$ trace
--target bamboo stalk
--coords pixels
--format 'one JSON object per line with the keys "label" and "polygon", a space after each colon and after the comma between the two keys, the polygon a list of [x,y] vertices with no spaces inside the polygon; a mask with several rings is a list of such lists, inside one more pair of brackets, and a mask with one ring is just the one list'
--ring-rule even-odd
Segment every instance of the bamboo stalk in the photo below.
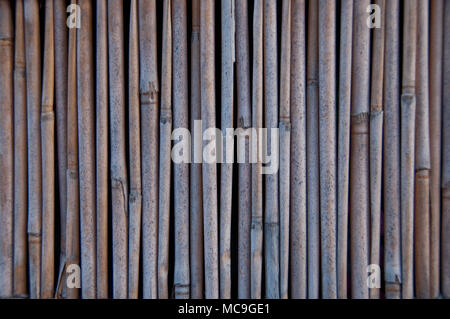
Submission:
{"label": "bamboo stalk", "polygon": [[129,230],[129,235],[128,286],[128,298],[138,299],[139,286],[139,263],[140,251],[141,229],[142,195],[141,197],[141,164],[140,139],[139,86],[139,52],[137,1],[132,0],[131,4],[130,13],[129,46],[129,60],[128,64],[129,70],[129,89],[128,93],[129,105],[129,150],[130,172],[130,193],[128,207],[130,213]]}
{"label": "bamboo stalk", "polygon": [[128,199],[127,170],[125,154],[125,98],[124,75],[124,52],[123,29],[123,0],[108,1],[108,24],[109,64],[109,89],[110,105],[111,167],[111,187],[113,230],[113,294],[114,298],[119,299],[127,298],[128,285],[127,281],[128,267],[128,253],[127,249],[128,229],[128,211],[127,207]]}
{"label": "bamboo stalk", "polygon": [[336,156],[335,152],[336,146],[336,122],[335,117],[336,109],[335,82],[336,72],[335,58],[336,56],[335,39],[336,17],[336,2],[329,0],[319,0],[319,7],[319,118],[319,137],[320,143],[319,147],[320,153],[320,200],[321,224],[322,278],[322,298],[337,298],[336,273]]}
{"label": "bamboo stalk", "polygon": [[40,42],[39,11],[39,2],[34,0],[24,2],[25,36],[26,64],[27,92],[27,129],[28,151],[28,221],[27,231],[28,235],[30,299],[40,298],[41,276],[41,228],[42,206],[42,195],[41,146],[40,113],[41,68],[40,63],[41,59]]}
{"label": "bamboo stalk", "polygon": [[171,0],[165,0],[163,10],[163,22],[162,67],[160,121],[159,125],[160,129],[160,158],[159,169],[160,173],[159,188],[159,219],[158,224],[159,228],[158,245],[158,297],[161,299],[167,299],[169,294],[168,289],[169,245],[170,207],[171,155],[172,110],[172,41]]}
{"label": "bamboo stalk", "polygon": [[403,65],[401,107],[401,183],[402,237],[402,298],[413,298],[413,249],[414,239],[413,235],[414,221],[414,151],[415,145],[414,140],[416,109],[416,97],[415,93],[416,79],[416,44],[417,36],[416,32],[417,22],[417,4],[416,0],[405,1],[404,16],[405,22],[403,32],[404,43],[403,50]]}
{"label": "bamboo stalk", "polygon": [[385,292],[387,298],[399,298],[401,289],[401,264],[400,251],[401,247],[400,226],[400,118],[399,108],[400,95],[400,76],[399,72],[400,66],[399,62],[400,52],[400,4],[398,0],[386,0],[385,49],[384,86],[384,117],[383,154],[383,188],[384,208],[383,206],[385,231],[384,236],[384,270]]}
{"label": "bamboo stalk", "polygon": [[[202,188],[202,166],[194,161],[191,165],[190,196],[190,271],[190,280],[191,284],[190,291],[190,297],[194,299],[199,299],[203,297],[203,219]],[[192,0],[192,23],[191,46],[191,130],[194,130],[195,121],[201,120],[201,103],[200,80],[200,0]],[[194,138],[191,143],[191,155],[201,150],[202,146],[198,144]]]}
{"label": "bamboo stalk", "polygon": [[[205,297],[209,299],[217,299],[219,295],[218,253],[217,193],[216,163],[202,163],[202,171],[204,214],[204,241],[205,275]],[[201,98],[202,132],[215,127],[216,114],[215,113],[215,83],[214,56],[215,52],[214,47],[214,28],[215,24],[214,15],[214,1],[210,0],[205,0],[200,3],[200,35],[201,41],[200,45],[201,63]],[[216,137],[212,137],[212,144]],[[203,150],[207,144],[203,143]]]}
{"label": "bamboo stalk", "polygon": [[320,261],[320,205],[319,182],[319,115],[318,66],[318,0],[313,0],[309,2],[308,10],[307,43],[307,62],[306,73],[307,84],[306,132],[306,139],[307,193],[307,246],[308,272],[307,277],[308,299],[319,299]]}
{"label": "bamboo stalk", "polygon": [[14,163],[13,158],[13,95],[14,97],[13,85],[14,34],[13,19],[11,6],[9,1],[0,1],[0,59],[2,66],[0,73],[0,80],[1,86],[0,91],[1,111],[0,128],[0,169],[2,172],[2,181],[0,185],[0,232],[2,236],[0,247],[0,298],[12,297],[13,293],[13,199],[13,167]]}
{"label": "bamboo stalk", "polygon": [[157,49],[156,0],[140,0],[138,4],[139,22],[140,90],[141,114],[141,119],[142,185],[143,196],[142,223],[143,274],[143,297],[147,299],[152,298],[157,298],[157,258],[158,240],[157,236],[158,228],[158,147],[154,147],[159,144],[159,130],[158,121],[159,117],[158,104],[158,94],[159,88],[158,84]]}
{"label": "bamboo stalk", "polygon": [[354,0],[345,0],[341,6],[340,43],[339,90],[338,132],[338,162],[337,181],[338,185],[337,194],[337,219],[338,223],[337,230],[337,297],[341,299],[347,298],[347,271],[348,249],[348,217],[349,185],[350,147],[351,103],[352,75],[352,59],[353,13]]}
{"label": "bamboo stalk", "polygon": [[26,159],[27,147],[27,141],[26,132],[27,128],[26,99],[26,90],[24,29],[23,0],[16,1],[15,36],[14,79],[14,245],[14,274],[13,293],[14,297],[27,297],[27,256],[26,233],[27,211],[27,163]]}

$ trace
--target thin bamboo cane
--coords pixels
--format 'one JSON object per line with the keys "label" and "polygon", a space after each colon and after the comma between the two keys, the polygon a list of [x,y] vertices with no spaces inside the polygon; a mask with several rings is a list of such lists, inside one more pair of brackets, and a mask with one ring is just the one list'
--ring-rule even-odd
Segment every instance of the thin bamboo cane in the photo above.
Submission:
{"label": "thin bamboo cane", "polygon": [[341,299],[347,298],[347,271],[348,249],[348,217],[349,183],[350,150],[351,100],[352,76],[353,7],[354,3],[353,0],[346,0],[341,3],[340,42],[339,91],[338,128],[338,162],[337,181],[338,185],[337,194],[337,219],[338,223],[337,230],[337,297]]}
{"label": "thin bamboo cane", "polygon": [[224,133],[223,140],[223,150],[222,155],[224,163],[221,164],[220,207],[220,238],[219,243],[220,265],[220,299],[231,299],[231,253],[230,249],[231,235],[232,182],[233,180],[233,163],[226,163],[226,158],[230,157],[229,150],[234,155],[234,143],[227,145],[227,134],[226,129],[233,128],[233,120],[234,106],[233,102],[234,86],[234,41],[235,37],[234,30],[234,0],[222,0],[221,3],[221,54],[221,128]]}
{"label": "thin bamboo cane", "polygon": [[0,59],[2,62],[2,67],[0,73],[0,81],[1,85],[0,92],[0,110],[1,114],[0,125],[0,169],[2,172],[2,181],[0,185],[0,231],[2,238],[0,246],[0,298],[12,297],[13,293],[13,202],[13,167],[14,163],[13,158],[13,98],[14,94],[13,89],[13,70],[14,48],[14,31],[12,11],[10,2],[2,0],[0,3]]}
{"label": "thin bamboo cane", "polygon": [[[219,295],[218,253],[218,234],[217,207],[217,186],[216,163],[202,163],[202,171],[204,214],[204,241],[205,275],[205,297],[209,299],[217,299]],[[215,24],[214,13],[214,1],[210,0],[203,0],[200,5],[200,34],[201,41],[200,45],[201,63],[201,96],[202,132],[204,132],[209,128],[214,128],[216,119],[215,106],[215,74],[214,70],[215,60],[214,56],[215,52],[214,47],[214,28]],[[207,144],[203,143],[203,150]]]}
{"label": "thin bamboo cane", "polygon": [[141,119],[142,185],[143,196],[142,223],[143,279],[143,297],[147,299],[152,298],[157,298],[157,258],[158,240],[157,236],[158,228],[158,156],[159,132],[158,120],[159,118],[158,103],[158,93],[159,89],[158,82],[157,53],[157,39],[156,0],[139,0],[138,6],[139,20],[140,91]]}
{"label": "thin bamboo cane", "polygon": [[[307,197],[306,188],[307,184],[306,133],[306,43],[305,32],[306,28],[305,1],[301,0],[294,0],[292,4],[292,48],[289,48],[291,40],[287,35],[287,56],[283,56],[283,41],[282,39],[281,80],[290,81],[290,90],[282,87],[280,93],[280,209],[284,206],[284,202],[288,203],[283,213],[289,221],[289,209],[291,209],[291,239],[289,248],[289,235],[285,239],[281,232],[281,243],[286,245],[285,249],[290,251],[291,280],[290,282],[292,298],[307,299]],[[280,298],[288,298],[288,260],[281,270],[285,282],[280,282]],[[283,23],[286,28],[282,32],[287,34],[291,33],[290,20],[291,9],[283,8]],[[288,131],[292,122],[291,137],[289,142],[289,132],[287,132],[287,139],[285,147],[291,147],[291,156],[289,160],[289,151],[285,154],[282,149],[284,130]],[[284,191],[281,186],[284,179],[291,184],[291,194],[284,198],[282,195]],[[283,176],[284,164],[289,171],[289,163],[291,167],[291,175]],[[288,257],[289,252],[280,249],[282,261]],[[283,66],[290,58],[291,53],[291,60],[290,64]],[[287,67],[284,74],[287,78],[283,77],[283,67]],[[287,162],[283,164],[284,157],[287,157]],[[282,218],[281,230],[285,222]],[[289,196],[292,200],[289,208]],[[282,5],[290,6],[289,2]],[[289,111],[289,98],[291,107]],[[289,231],[289,223],[286,230]]]}
{"label": "thin bamboo cane", "polygon": [[97,263],[96,267],[97,271],[97,298],[103,299],[108,297],[108,195],[109,191],[108,178],[109,165],[108,156],[108,60],[107,15],[107,0],[98,0],[96,3],[96,100],[96,184],[97,242]]}
{"label": "thin bamboo cane", "polygon": [[27,128],[26,99],[25,53],[24,30],[23,1],[19,0],[16,2],[15,35],[14,79],[14,254],[13,295],[18,298],[27,296],[27,256],[26,233],[27,209],[27,163],[26,159],[27,145],[27,141],[26,132]]}
{"label": "thin bamboo cane", "polygon": [[161,299],[167,299],[169,295],[168,282],[169,254],[169,237],[170,215],[171,154],[172,113],[172,49],[171,0],[165,0],[163,10],[163,22],[162,67],[160,121],[159,125],[160,129],[160,156],[159,169],[160,173],[159,188],[159,219],[158,224],[159,228],[158,243],[158,297]]}
{"label": "thin bamboo cane", "polygon": [[[251,275],[250,286],[251,299],[261,299],[262,287],[262,277],[263,233],[263,194],[262,175],[261,150],[258,149],[258,154],[254,164],[252,164],[252,204],[251,227],[251,250],[250,271]],[[263,0],[255,0],[254,5],[253,30],[253,55],[252,88],[252,126],[259,131],[256,137],[252,136],[253,142],[256,138],[259,146],[260,144],[259,139],[263,137],[261,133],[263,124],[263,23],[264,19],[263,12]]]}
{"label": "thin bamboo cane", "polygon": [[27,124],[28,156],[28,224],[27,228],[28,236],[30,297],[34,299],[40,298],[41,274],[41,228],[42,206],[42,191],[41,150],[40,107],[41,73],[41,66],[39,12],[39,1],[34,0],[24,2],[25,34],[26,65],[27,89]]}
{"label": "thin bamboo cane", "polygon": [[416,73],[417,7],[417,0],[405,0],[404,15],[405,22],[403,32],[404,43],[403,50],[403,65],[401,107],[401,202],[402,220],[401,224],[402,230],[402,298],[413,298],[413,251],[414,239],[413,235],[414,221],[414,151],[415,145],[414,140],[416,108],[415,81]]}
{"label": "thin bamboo cane", "polygon": [[[190,271],[190,280],[191,284],[190,291],[190,297],[194,299],[199,299],[203,297],[203,215],[202,192],[202,166],[194,161],[191,165],[190,198]],[[192,23],[191,46],[191,132],[195,127],[195,121],[201,120],[201,103],[200,80],[200,0],[192,0]],[[202,146],[198,144],[196,140],[192,138],[191,145],[191,156],[197,152],[201,153]]]}
{"label": "thin bamboo cane", "polygon": [[315,299],[319,299],[320,261],[320,205],[319,182],[319,119],[318,62],[318,0],[311,0],[308,5],[307,48],[307,60],[306,75],[307,83],[306,134],[306,139],[307,193],[307,246],[308,272],[307,276],[308,298]]}
{"label": "thin bamboo cane", "polygon": [[[252,116],[251,111],[251,97],[249,44],[248,5],[248,0],[242,1],[235,1],[236,37],[235,41],[236,51],[236,86],[238,117],[238,127],[245,130],[251,127]],[[250,257],[251,241],[250,237],[251,229],[251,198],[252,194],[251,171],[251,164],[247,162],[238,164],[239,199],[238,218],[238,277],[238,298],[246,299],[250,298]],[[250,158],[249,146],[249,141],[246,137],[245,144],[245,159]]]}
{"label": "thin bamboo cane", "polygon": [[336,150],[336,122],[335,118],[336,110],[336,98],[335,94],[336,80],[336,67],[335,63],[336,53],[335,41],[336,15],[336,2],[329,0],[319,0],[319,7],[319,112],[320,186],[321,233],[322,271],[322,298],[337,298],[336,273]]}
{"label": "thin bamboo cane", "polygon": [[[384,21],[385,13],[385,0],[379,0],[375,3],[381,8],[380,17],[381,28],[377,29],[373,29],[373,47],[372,51],[371,84],[370,111],[370,148],[369,152],[370,164],[370,255],[370,265],[380,265],[380,243],[381,219],[382,163],[383,116],[383,82],[384,60],[384,47],[385,25]],[[371,299],[380,299],[380,289],[376,287],[369,290]]]}
{"label": "thin bamboo cane", "polygon": [[[278,173],[265,175],[265,211],[264,218],[265,270],[265,297],[271,299],[276,299],[280,297],[279,276],[279,239],[280,229],[279,222]],[[264,67],[264,103],[265,127],[270,130],[278,127],[278,98],[277,75],[278,70],[277,55],[277,19],[276,15],[277,7],[277,3],[270,0],[264,0]],[[266,154],[270,154],[277,157],[279,153],[278,149],[271,149],[272,141],[271,134],[268,134],[267,141],[267,150]]]}
{"label": "thin bamboo cane", "polygon": [[440,277],[440,225],[441,203],[441,191],[440,187],[441,175],[441,136],[442,114],[442,68],[443,46],[443,38],[444,0],[432,0],[430,3],[430,101],[430,125],[430,157],[431,163],[430,186],[430,288],[430,298],[438,298],[440,291],[439,281]]}
{"label": "thin bamboo cane", "polygon": [[111,124],[110,128],[111,144],[111,187],[113,230],[113,294],[114,298],[119,299],[127,298],[128,285],[127,281],[128,273],[128,212],[127,206],[128,202],[127,168],[126,164],[125,149],[126,142],[125,137],[125,97],[124,74],[124,51],[123,28],[123,0],[112,0],[108,2],[108,13],[109,77],[110,117]]}
{"label": "thin bamboo cane", "polygon": [[141,223],[142,200],[141,191],[141,164],[140,139],[139,86],[139,52],[137,0],[132,0],[130,7],[129,51],[129,60],[128,64],[129,80],[129,89],[128,93],[129,105],[129,150],[130,172],[130,193],[128,205],[129,213],[129,239],[128,280],[128,298],[138,299],[139,283],[139,259],[140,255]]}
{"label": "thin bamboo cane", "polygon": [[385,231],[384,236],[384,270],[385,292],[387,298],[399,298],[401,291],[400,285],[402,276],[401,271],[400,244],[400,153],[400,115],[399,111],[400,91],[400,66],[399,62],[400,52],[400,4],[398,0],[386,0],[385,49],[384,84],[384,117],[383,154],[383,190],[384,208],[383,206]]}

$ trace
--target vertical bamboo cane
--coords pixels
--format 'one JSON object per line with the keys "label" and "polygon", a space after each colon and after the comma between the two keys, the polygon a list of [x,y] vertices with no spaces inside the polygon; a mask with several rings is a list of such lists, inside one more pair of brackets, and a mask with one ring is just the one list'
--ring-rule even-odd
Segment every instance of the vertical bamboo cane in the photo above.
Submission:
{"label": "vertical bamboo cane", "polygon": [[306,132],[306,140],[307,190],[307,244],[308,272],[307,276],[308,280],[308,298],[313,299],[319,298],[320,262],[320,205],[319,182],[319,131],[318,76],[318,0],[311,0],[308,5],[307,48],[307,85]]}
{"label": "vertical bamboo cane", "polygon": [[159,169],[160,173],[159,178],[159,219],[158,224],[159,228],[158,245],[158,297],[162,299],[167,299],[169,294],[168,291],[169,244],[170,208],[171,158],[172,107],[172,47],[171,0],[164,0],[163,21],[162,67],[160,121],[159,125],[160,129],[160,156]]}
{"label": "vertical bamboo cane", "polygon": [[[203,163],[202,165],[204,216],[204,243],[205,265],[205,297],[209,299],[215,299],[219,297],[218,251],[218,245],[217,204],[217,187],[216,162],[211,163]],[[215,106],[215,94],[214,45],[215,41],[214,36],[214,1],[210,0],[203,0],[200,5],[201,59],[201,94],[202,132],[204,132],[209,128],[214,128],[216,119]],[[210,143],[214,143],[215,137],[213,137]],[[205,142],[202,149],[205,149]]]}
{"label": "vertical bamboo cane", "polygon": [[128,207],[130,213],[129,230],[128,291],[128,298],[138,299],[139,279],[139,263],[140,251],[141,229],[141,211],[142,207],[141,186],[141,164],[140,139],[139,86],[139,52],[137,0],[131,0],[130,17],[129,42],[129,60],[128,64],[129,80],[129,98],[129,139],[130,183],[130,193]]}
{"label": "vertical bamboo cane", "polygon": [[13,189],[13,99],[13,70],[14,48],[14,32],[12,12],[10,2],[5,0],[0,1],[0,58],[2,65],[0,73],[0,81],[1,85],[0,92],[0,110],[1,114],[0,125],[0,170],[2,173],[2,181],[0,185],[0,231],[2,238],[0,246],[0,298],[12,297],[13,293]]}
{"label": "vertical bamboo cane", "polygon": [[109,79],[110,115],[111,124],[110,128],[111,144],[111,185],[113,229],[113,280],[114,298],[119,299],[127,298],[128,254],[127,248],[128,230],[128,212],[127,205],[128,201],[127,170],[125,154],[125,98],[124,75],[124,52],[123,29],[123,0],[112,0],[108,2],[108,24],[109,64]]}
{"label": "vertical bamboo cane", "polygon": [[336,68],[335,62],[336,54],[335,40],[336,16],[336,2],[329,0],[319,0],[319,7],[319,113],[320,167],[321,241],[322,263],[322,298],[337,298],[336,275],[336,150],[336,122],[335,118],[336,106],[335,86]]}
{"label": "vertical bamboo cane", "polygon": [[417,0],[405,0],[404,15],[405,22],[403,32],[404,43],[403,50],[403,70],[402,85],[401,108],[401,202],[402,220],[401,224],[402,230],[402,298],[413,298],[413,252],[414,239],[413,235],[414,223],[414,151],[415,145],[414,141],[416,109],[415,81],[416,73],[416,42],[417,36],[416,32],[417,22]]}
{"label": "vertical bamboo cane", "polygon": [[[34,0],[24,2],[25,34],[26,66],[27,88],[27,124],[28,156],[28,225],[27,229],[28,235],[29,265],[30,297],[34,299],[40,298],[41,248],[41,228],[42,206],[42,173],[41,168],[40,107],[41,71],[41,66],[39,14],[39,1]],[[1,21],[7,21],[5,18]]]}

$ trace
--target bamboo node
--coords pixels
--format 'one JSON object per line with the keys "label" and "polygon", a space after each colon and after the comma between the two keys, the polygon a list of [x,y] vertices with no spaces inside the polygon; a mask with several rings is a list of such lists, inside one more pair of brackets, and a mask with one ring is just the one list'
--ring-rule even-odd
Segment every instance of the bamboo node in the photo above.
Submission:
{"label": "bamboo node", "polygon": [[14,38],[10,37],[3,37],[5,38],[0,38],[0,46],[13,46]]}
{"label": "bamboo node", "polygon": [[[43,122],[54,121],[55,115],[53,111],[45,111],[41,113],[41,122]],[[52,107],[50,106],[43,106],[43,108]]]}

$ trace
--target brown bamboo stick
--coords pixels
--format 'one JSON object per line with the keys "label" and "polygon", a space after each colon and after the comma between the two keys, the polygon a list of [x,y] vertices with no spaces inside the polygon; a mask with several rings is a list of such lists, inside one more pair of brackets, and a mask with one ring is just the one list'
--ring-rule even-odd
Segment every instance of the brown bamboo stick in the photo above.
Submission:
{"label": "brown bamboo stick", "polygon": [[129,213],[129,241],[128,280],[128,298],[138,299],[139,286],[139,263],[140,251],[141,229],[141,213],[142,207],[141,184],[141,160],[140,144],[139,81],[139,51],[137,1],[132,0],[130,7],[129,47],[128,67],[129,77],[129,89],[128,93],[129,107],[129,151],[130,173],[130,193],[128,205]]}
{"label": "brown bamboo stick", "polygon": [[13,89],[14,30],[12,11],[11,6],[9,1],[0,1],[0,59],[2,66],[0,73],[0,99],[1,103],[0,110],[1,114],[0,125],[0,169],[2,172],[2,182],[0,185],[0,231],[2,238],[0,246],[0,298],[12,297],[13,293],[13,164],[13,98],[14,94]]}
{"label": "brown bamboo stick", "polygon": [[29,262],[30,299],[40,298],[41,276],[41,228],[42,206],[42,195],[41,146],[40,113],[41,66],[39,12],[39,2],[35,0],[24,2],[25,36],[26,64],[27,90],[27,124],[28,156],[28,224],[27,228],[28,236]]}
{"label": "brown bamboo stick", "polygon": [[128,285],[127,281],[128,267],[128,211],[127,207],[128,199],[127,170],[125,154],[125,98],[124,75],[124,51],[123,28],[123,0],[108,1],[108,24],[109,64],[109,74],[110,122],[111,172],[111,187],[113,230],[113,294],[114,298],[119,299],[127,298]]}

